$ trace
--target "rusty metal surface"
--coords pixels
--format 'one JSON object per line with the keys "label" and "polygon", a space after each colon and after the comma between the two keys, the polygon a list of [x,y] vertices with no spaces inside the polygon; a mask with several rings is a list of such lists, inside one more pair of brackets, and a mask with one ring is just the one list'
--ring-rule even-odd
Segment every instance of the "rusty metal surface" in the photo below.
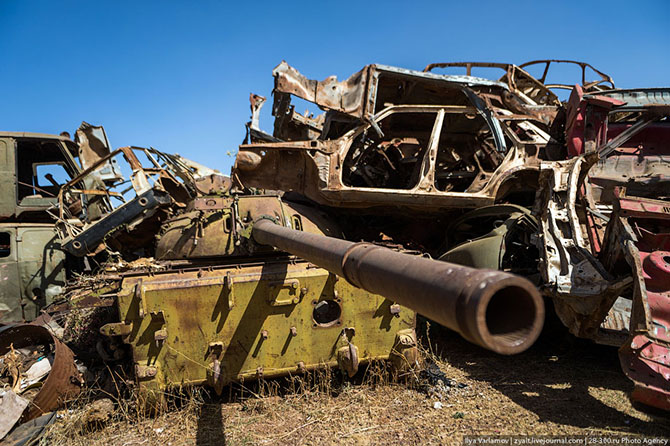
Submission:
{"label": "rusty metal surface", "polygon": [[[570,60],[546,59],[544,60],[536,60],[527,62],[520,65],[520,68],[526,69],[531,66],[535,65],[544,66],[543,74],[537,79],[549,88],[555,88],[572,90],[575,84],[574,82],[564,83],[553,83],[551,84],[546,82],[550,67],[559,64],[575,65],[579,67],[581,71],[581,87],[586,91],[598,91],[614,89],[615,87],[613,79],[608,75],[598,70],[588,63]],[[592,70],[600,79],[592,81],[587,81],[587,70]]]}
{"label": "rusty metal surface", "polygon": [[74,397],[81,391],[83,381],[74,363],[74,356],[71,350],[63,343],[52,335],[45,327],[34,325],[25,324],[12,326],[0,333],[0,356],[9,351],[11,344],[15,348],[20,348],[38,344],[54,344],[54,358],[50,372],[39,391],[26,410],[21,418],[22,422],[28,421],[48,412],[58,408],[67,400]]}
{"label": "rusty metal surface", "polygon": [[667,89],[616,90],[598,91],[599,85],[593,83],[590,94],[584,94],[580,86],[574,88],[567,107],[566,140],[570,160],[542,163],[540,179],[541,190],[534,208],[541,221],[541,230],[538,237],[545,294],[552,297],[558,316],[574,334],[619,347],[622,369],[635,384],[633,399],[666,410],[670,409],[669,315],[670,229],[667,224],[670,214],[670,171],[668,165],[670,124],[669,94]]}
{"label": "rusty metal surface", "polygon": [[[131,346],[139,389],[151,404],[160,400],[162,392],[176,386],[210,384],[218,393],[229,382],[290,375],[319,368],[336,366],[345,359],[339,351],[343,348],[357,352],[356,364],[388,358],[393,354],[398,333],[414,332],[415,313],[406,308],[391,313],[392,303],[382,297],[361,290],[312,264],[292,258],[257,257],[255,262],[234,263],[227,259],[223,265],[196,266],[150,274],[126,273],[117,296],[121,322],[104,325],[100,331],[107,336],[118,336]],[[353,370],[354,364],[349,362],[344,371]]]}
{"label": "rusty metal surface", "polygon": [[[502,82],[469,76],[452,76],[379,65],[369,65],[340,83],[334,76],[320,82],[308,79],[283,61],[273,72],[275,78],[274,135],[265,134],[257,128],[258,109],[262,102],[260,97],[251,95],[252,121],[248,126],[247,139],[238,152],[232,174],[236,186],[297,192],[322,205],[344,208],[382,207],[435,213],[450,210],[487,206],[503,199],[513,188],[515,193],[530,193],[535,189],[540,160],[561,155],[553,122],[562,106],[559,101],[539,100],[539,96],[550,93],[543,84],[526,74],[523,78],[536,89],[536,101],[518,89],[510,89],[514,79]],[[297,115],[290,101],[292,95],[312,102],[326,111],[317,117]],[[521,83],[521,70],[517,70],[517,81]]]}
{"label": "rusty metal surface", "polygon": [[541,253],[541,271],[545,289],[554,299],[554,304],[560,318],[573,334],[584,337],[596,337],[599,326],[613,302],[632,281],[629,277],[618,278],[608,273],[591,249],[588,232],[582,224],[583,213],[579,205],[579,199],[583,175],[596,160],[595,154],[543,165],[541,180],[541,192],[535,206],[542,226],[536,243]]}
{"label": "rusty metal surface", "polygon": [[302,232],[281,226],[263,218],[254,224],[252,234],[255,241],[295,254],[347,279],[351,283],[370,292],[382,295],[414,310],[459,333],[472,342],[502,354],[515,354],[523,351],[533,344],[539,335],[544,319],[544,306],[538,291],[527,279],[498,271],[475,269],[392,251],[386,248],[366,243],[355,243]]}
{"label": "rusty metal surface", "polygon": [[218,257],[236,257],[268,254],[271,250],[248,242],[249,225],[256,219],[264,215],[269,215],[285,224],[306,231],[341,237],[342,232],[336,222],[328,218],[324,213],[310,207],[284,201],[278,196],[242,196],[231,197],[199,197],[193,200],[185,212],[167,221],[157,237],[156,258],[160,260],[195,259],[214,259]]}
{"label": "rusty metal surface", "polygon": [[[86,169],[99,160],[109,155],[111,151],[111,147],[104,128],[105,127],[92,125],[86,122],[82,123],[75,133],[75,142],[77,143],[79,151],[79,161],[83,169]],[[108,162],[101,165],[97,168],[97,173],[98,177],[101,181],[108,182],[118,181],[122,176],[118,165],[115,159],[111,158]]]}
{"label": "rusty metal surface", "polygon": [[[446,140],[439,141],[440,132],[449,128],[444,117],[459,114],[458,119],[467,120],[468,110],[456,111],[448,106],[391,106],[373,119],[381,125],[405,117],[410,122],[414,115],[422,115],[436,123],[425,130],[418,142],[406,139],[415,153],[403,155],[404,149],[394,142],[412,134],[397,130],[385,138],[377,138],[371,124],[365,124],[342,137],[331,141],[302,141],[278,143],[259,143],[240,146],[232,176],[244,186],[278,190],[294,190],[321,204],[340,207],[398,206],[429,211],[448,208],[473,208],[493,204],[502,192],[521,175],[538,171],[540,150],[548,141],[550,136],[531,123],[514,124],[515,133],[508,132],[495,117],[480,118],[490,142],[479,146],[464,141],[451,152],[441,148]],[[362,154],[369,156],[380,153],[380,149],[389,152],[372,165],[369,160],[359,160]],[[368,174],[359,180],[359,173],[377,169],[380,173],[372,177]],[[387,164],[392,151],[397,161]],[[533,183],[529,182],[525,187],[534,188]],[[392,179],[400,173],[398,182]],[[479,112],[486,114],[483,105]],[[523,135],[524,143],[519,140],[519,135]],[[488,161],[479,161],[480,157]]]}
{"label": "rusty metal surface", "polygon": [[[58,233],[63,245],[73,254],[79,256],[98,253],[107,248],[123,251],[143,250],[145,256],[153,256],[153,237],[160,227],[161,221],[176,210],[183,209],[194,197],[209,194],[229,192],[230,184],[219,172],[178,156],[166,154],[156,150],[136,147],[123,147],[99,158],[80,174],[61,188],[58,196],[59,212],[56,217]],[[121,158],[128,164],[131,171],[129,179],[132,187],[128,188],[125,178],[109,178],[103,182],[98,181],[100,169]],[[72,214],[73,204],[79,204],[80,213]],[[85,188],[80,187],[81,183],[91,185]]]}
{"label": "rusty metal surface", "polygon": [[630,337],[620,350],[619,354],[623,370],[636,385],[631,397],[642,403],[670,411],[670,295],[670,200],[663,201],[643,198],[618,196],[619,201],[613,216],[628,236],[624,238],[626,258],[632,269],[635,281],[633,296],[630,326]]}
{"label": "rusty metal surface", "polygon": [[431,63],[423,70],[426,72],[431,72],[437,69],[455,67],[466,68],[466,76],[472,76],[472,68],[497,68],[502,70],[506,73],[498,80],[504,82],[510,90],[515,92],[533,101],[538,105],[560,105],[560,101],[556,95],[540,81],[536,79],[520,67],[513,64],[473,62],[449,62],[447,63]]}

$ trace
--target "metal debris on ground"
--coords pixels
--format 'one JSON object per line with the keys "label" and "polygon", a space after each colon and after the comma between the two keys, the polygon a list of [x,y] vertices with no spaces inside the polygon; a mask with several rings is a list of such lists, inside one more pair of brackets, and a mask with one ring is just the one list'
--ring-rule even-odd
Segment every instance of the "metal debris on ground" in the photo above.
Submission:
{"label": "metal debris on ground", "polygon": [[431,398],[441,401],[449,398],[453,389],[462,389],[467,387],[467,384],[456,381],[448,377],[434,361],[426,360],[423,368],[419,374],[419,379],[420,385],[419,389]]}
{"label": "metal debris on ground", "polygon": [[0,383],[2,395],[0,409],[3,413],[1,433],[6,434],[16,423],[29,421],[49,411],[57,408],[69,398],[76,396],[81,390],[83,381],[74,363],[74,356],[69,348],[51,334],[47,328],[36,325],[24,324],[6,327],[0,334]]}

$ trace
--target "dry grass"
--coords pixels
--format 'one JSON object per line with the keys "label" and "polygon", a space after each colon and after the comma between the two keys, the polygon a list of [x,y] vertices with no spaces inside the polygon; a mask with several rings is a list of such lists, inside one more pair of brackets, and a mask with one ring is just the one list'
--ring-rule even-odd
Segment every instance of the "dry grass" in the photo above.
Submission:
{"label": "dry grass", "polygon": [[[386,368],[379,364],[370,366],[352,383],[342,379],[339,372],[327,370],[298,377],[232,386],[220,397],[215,397],[202,390],[172,396],[169,411],[152,418],[140,413],[132,397],[118,400],[113,420],[100,430],[89,430],[82,421],[86,401],[81,400],[51,428],[43,444],[66,445],[262,445],[461,444],[462,436],[468,434],[566,434],[621,433],[670,436],[670,423],[665,416],[650,415],[633,407],[626,396],[632,385],[620,371],[615,350],[567,337],[541,342],[524,354],[513,357],[502,357],[470,345],[455,334],[438,328],[431,328],[431,342],[425,344],[426,352],[452,380],[466,384],[464,388],[452,387],[446,392],[425,391],[425,383],[415,377],[402,384],[391,382]],[[434,403],[440,399],[442,409],[434,409]]]}

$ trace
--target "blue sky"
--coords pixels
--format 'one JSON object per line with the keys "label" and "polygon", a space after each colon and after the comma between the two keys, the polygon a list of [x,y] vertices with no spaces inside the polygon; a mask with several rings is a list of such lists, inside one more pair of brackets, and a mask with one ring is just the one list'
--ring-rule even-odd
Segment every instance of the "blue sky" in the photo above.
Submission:
{"label": "blue sky", "polygon": [[[3,103],[0,107],[0,130],[58,133],[64,130],[73,132],[82,120],[104,125],[113,146],[151,146],[167,152],[177,153],[227,173],[234,159],[225,153],[234,153],[244,136],[244,123],[249,119],[249,92],[270,96],[273,83],[270,71],[283,59],[311,78],[322,79],[335,73],[342,80],[371,62],[420,69],[432,61],[490,61],[520,63],[539,58],[566,58],[586,61],[612,76],[619,88],[670,86],[670,1],[575,1],[377,2],[309,2],[119,1],[65,1],[0,0],[0,54],[3,58],[0,79]],[[267,103],[260,127],[271,131],[272,123]]]}

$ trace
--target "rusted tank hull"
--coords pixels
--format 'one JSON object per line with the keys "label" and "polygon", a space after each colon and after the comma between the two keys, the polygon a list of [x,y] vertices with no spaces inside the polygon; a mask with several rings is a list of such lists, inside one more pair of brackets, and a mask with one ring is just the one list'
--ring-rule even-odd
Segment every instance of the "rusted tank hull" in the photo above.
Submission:
{"label": "rusted tank hull", "polygon": [[384,298],[361,290],[314,265],[291,258],[269,258],[249,262],[216,267],[192,267],[152,274],[133,274],[124,278],[117,298],[122,323],[107,324],[102,330],[107,335],[120,336],[131,345],[139,386],[150,399],[156,399],[162,390],[176,386],[209,384],[219,391],[228,383],[264,377],[285,376],[320,367],[340,365],[351,376],[360,364],[377,359],[385,359],[410,349],[408,357],[415,356],[415,313]]}
{"label": "rusted tank hull", "polygon": [[255,241],[262,244],[271,245],[315,263],[333,273],[346,278],[349,282],[367,291],[383,295],[459,333],[472,342],[502,354],[513,354],[523,351],[533,344],[541,330],[544,318],[544,308],[542,298],[537,290],[527,279],[504,272],[489,270],[481,270],[396,252],[386,248],[366,243],[355,243],[314,234],[309,234],[278,225],[266,219],[255,222],[252,234]]}

